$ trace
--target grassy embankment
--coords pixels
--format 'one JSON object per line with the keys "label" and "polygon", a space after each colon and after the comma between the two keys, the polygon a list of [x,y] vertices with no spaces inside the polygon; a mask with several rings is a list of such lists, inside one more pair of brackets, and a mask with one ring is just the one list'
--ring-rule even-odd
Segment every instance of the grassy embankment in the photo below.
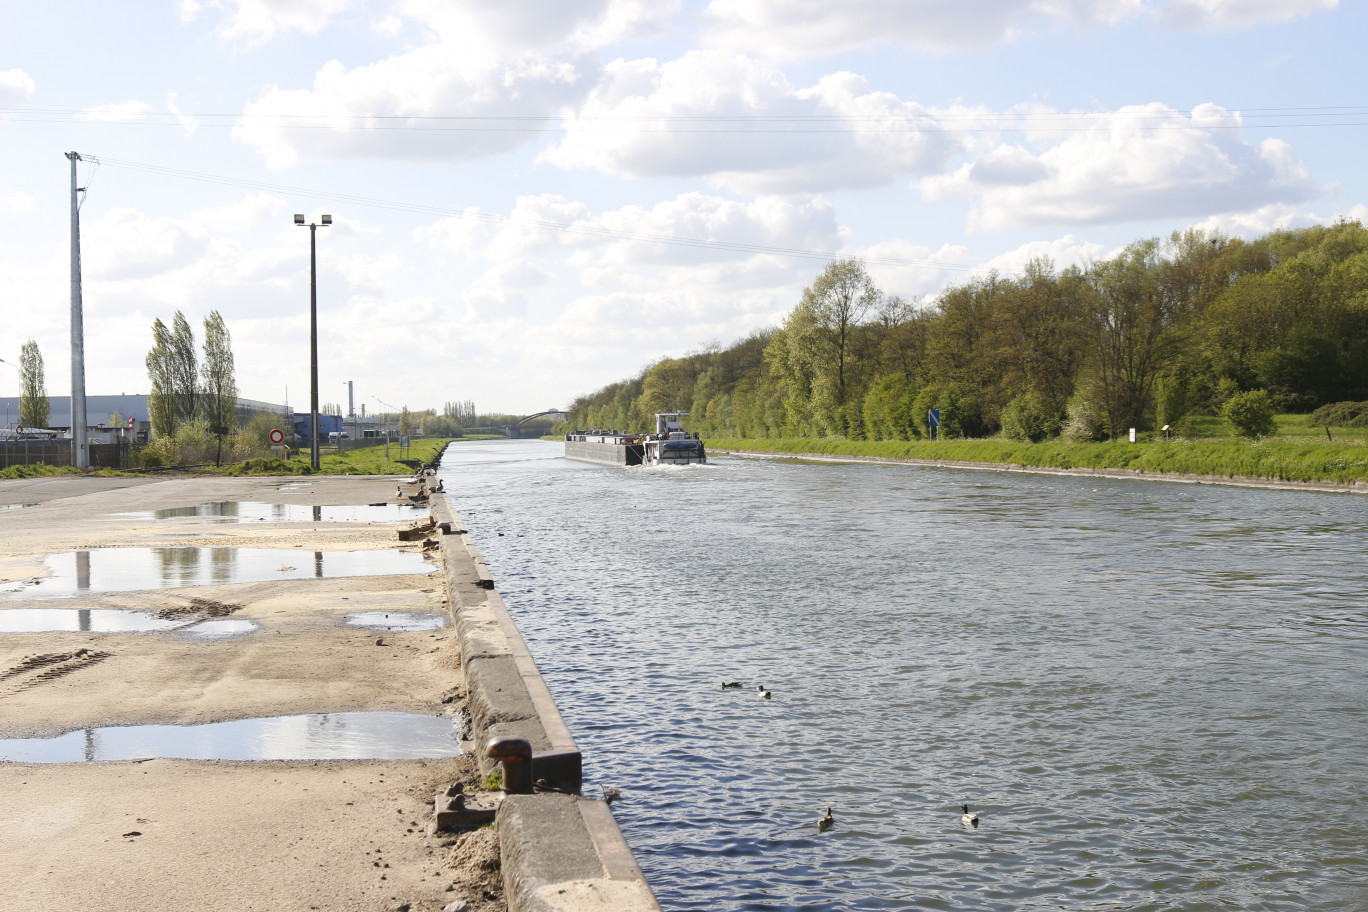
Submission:
{"label": "grassy embankment", "polygon": [[1165,473],[1301,482],[1368,483],[1368,429],[1332,429],[1333,441],[1327,440],[1324,429],[1310,425],[1305,415],[1284,415],[1277,418],[1277,434],[1254,441],[1230,437],[1217,418],[1199,421],[1197,437],[1168,441],[1145,434],[1138,443],[1118,442],[1084,443],[1055,439],[1036,444],[994,438],[929,441],[856,441],[837,438],[771,439],[707,439],[708,449],[792,454],[966,462],[1060,469],[1116,469],[1158,474]]}
{"label": "grassy embankment", "polygon": [[[400,461],[401,451],[397,443],[391,442],[387,448],[383,441],[376,445],[343,452],[320,451],[320,470],[315,474],[310,467],[310,452],[306,449],[299,449],[287,460],[271,457],[251,460],[217,469],[207,467],[206,471],[232,475],[298,475],[311,474],[334,475],[377,475],[408,474],[412,469]],[[409,462],[430,463],[451,440],[440,438],[418,438],[404,451],[403,458]]]}
{"label": "grassy embankment", "polygon": [[[391,441],[387,460],[385,443],[342,453],[325,450],[320,454],[320,475],[373,475],[408,474],[412,469],[398,461],[400,454],[399,446]],[[239,463],[229,463],[222,466],[192,466],[148,471],[202,474],[241,475],[300,475],[315,474],[310,469],[310,453],[306,450],[296,450],[288,460],[271,457],[250,459]],[[13,466],[0,471],[0,479],[86,474],[75,468],[35,464],[26,466]],[[414,439],[404,455],[407,460],[430,463],[444,446],[453,440],[437,438]],[[145,474],[138,470],[99,469],[88,474],[111,476]],[[489,439],[489,437],[473,436],[457,440]]]}

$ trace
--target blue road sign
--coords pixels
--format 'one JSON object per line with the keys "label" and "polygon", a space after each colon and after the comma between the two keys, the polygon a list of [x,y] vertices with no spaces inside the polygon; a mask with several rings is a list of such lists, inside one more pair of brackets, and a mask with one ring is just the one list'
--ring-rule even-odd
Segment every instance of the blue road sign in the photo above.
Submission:
{"label": "blue road sign", "polygon": [[932,409],[928,411],[928,425],[931,427],[940,427],[940,413],[939,409]]}

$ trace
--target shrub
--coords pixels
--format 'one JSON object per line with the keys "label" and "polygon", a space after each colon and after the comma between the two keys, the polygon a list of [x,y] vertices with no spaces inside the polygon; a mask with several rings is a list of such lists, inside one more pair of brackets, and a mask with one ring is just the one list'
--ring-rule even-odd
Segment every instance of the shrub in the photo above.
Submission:
{"label": "shrub", "polygon": [[1059,410],[1036,393],[1029,392],[1018,395],[1004,407],[1001,418],[1002,435],[1008,439],[1036,443],[1048,437],[1058,435],[1061,424]]}
{"label": "shrub", "polygon": [[135,464],[139,467],[148,468],[163,467],[176,464],[179,460],[179,451],[175,441],[171,436],[163,435],[153,438],[148,444],[133,453]]}
{"label": "shrub", "polygon": [[1069,402],[1066,408],[1066,420],[1061,433],[1067,439],[1075,441],[1094,442],[1106,439],[1108,435],[1105,421],[1100,412],[1088,397],[1076,394]]}
{"label": "shrub", "polygon": [[1247,392],[1233,394],[1226,402],[1222,409],[1222,417],[1235,435],[1252,438],[1270,435],[1274,432],[1273,405],[1270,397],[1266,390],[1255,390]]}
{"label": "shrub", "polygon": [[201,464],[212,460],[217,444],[217,438],[212,432],[207,420],[203,418],[197,418],[180,424],[175,433],[175,444],[179,452],[179,461],[183,464]]}
{"label": "shrub", "polygon": [[294,435],[290,417],[268,413],[254,413],[245,424],[239,426],[232,440],[233,451],[237,459],[242,460],[260,456],[265,456],[271,453],[269,435],[274,428],[284,430],[288,440]]}
{"label": "shrub", "polygon": [[1345,401],[1325,405],[1315,410],[1308,418],[1313,425],[1331,427],[1368,427],[1368,401],[1360,402]]}

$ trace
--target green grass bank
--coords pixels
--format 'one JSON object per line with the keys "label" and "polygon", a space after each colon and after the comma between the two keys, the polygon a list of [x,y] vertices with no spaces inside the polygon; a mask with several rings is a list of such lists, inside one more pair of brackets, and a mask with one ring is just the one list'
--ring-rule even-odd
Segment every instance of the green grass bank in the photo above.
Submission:
{"label": "green grass bank", "polygon": [[[220,467],[202,465],[147,469],[99,469],[89,473],[70,467],[56,467],[40,464],[10,467],[0,471],[0,479],[6,479],[86,474],[110,476],[156,474],[230,475],[378,475],[409,474],[413,469],[400,461],[400,447],[391,441],[387,455],[384,441],[376,445],[342,453],[324,449],[320,455],[320,470],[316,473],[310,469],[310,453],[306,450],[297,450],[287,459],[272,457],[254,458],[235,463],[226,463]],[[403,453],[403,460],[430,463],[448,443],[496,438],[476,435],[454,439],[432,438],[415,439]]]}
{"label": "green grass bank", "polygon": [[1210,480],[1309,483],[1368,486],[1368,445],[1361,441],[1330,442],[1280,436],[1251,441],[1236,439],[1151,440],[1139,442],[1094,443],[1053,440],[1034,444],[997,439],[972,439],[935,441],[860,441],[831,438],[807,439],[710,439],[705,442],[709,450],[936,463],[950,463],[1057,470],[1113,471],[1149,475],[1187,476]]}

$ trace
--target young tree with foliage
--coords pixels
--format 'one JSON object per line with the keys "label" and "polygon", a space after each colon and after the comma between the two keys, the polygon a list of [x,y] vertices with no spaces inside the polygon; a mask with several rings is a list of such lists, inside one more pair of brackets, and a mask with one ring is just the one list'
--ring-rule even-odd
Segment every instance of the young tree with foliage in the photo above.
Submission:
{"label": "young tree with foliage", "polygon": [[413,428],[413,419],[407,406],[403,406],[400,413],[398,421],[398,434],[403,437],[411,436]]}
{"label": "young tree with foliage", "polygon": [[40,428],[47,426],[50,416],[50,403],[45,385],[43,358],[36,342],[31,339],[22,345],[19,365],[21,386],[19,409],[21,426]]}
{"label": "young tree with foliage", "polygon": [[844,405],[855,332],[867,315],[879,302],[881,293],[865,270],[863,262],[855,257],[830,262],[820,276],[803,292],[802,305],[811,308],[816,326],[825,339],[826,346],[834,356],[837,386],[837,402]]}
{"label": "young tree with foliage", "polygon": [[174,318],[171,336],[171,366],[175,379],[178,424],[199,418],[200,407],[198,357],[191,327],[182,312],[177,311]]}
{"label": "young tree with foliage", "polygon": [[1154,383],[1164,365],[1162,358],[1162,339],[1168,324],[1165,306],[1157,280],[1157,244],[1151,240],[1132,243],[1115,259],[1097,264],[1089,275],[1094,290],[1092,314],[1095,362],[1111,439],[1115,440],[1125,428],[1138,427],[1151,398]]}
{"label": "young tree with foliage", "polygon": [[158,317],[153,324],[154,345],[148,354],[146,360],[151,386],[149,405],[153,436],[174,436],[181,424],[199,417],[199,386],[198,363],[192,331],[183,313],[177,311],[170,329]]}
{"label": "young tree with foliage", "polygon": [[145,360],[150,382],[148,405],[152,437],[173,436],[179,423],[176,390],[176,375],[172,367],[172,337],[170,329],[157,317],[152,326],[154,343]]}
{"label": "young tree with foliage", "polygon": [[205,337],[203,347],[204,360],[201,370],[201,378],[206,418],[218,437],[216,464],[220,464],[223,437],[232,434],[236,428],[238,390],[235,377],[235,368],[229,332],[220,314],[215,309],[204,320]]}

